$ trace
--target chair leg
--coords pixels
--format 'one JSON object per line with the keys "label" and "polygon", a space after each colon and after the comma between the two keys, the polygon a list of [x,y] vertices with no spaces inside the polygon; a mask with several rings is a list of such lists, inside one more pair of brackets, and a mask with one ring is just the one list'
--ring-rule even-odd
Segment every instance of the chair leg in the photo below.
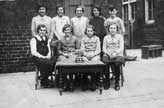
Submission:
{"label": "chair leg", "polygon": [[120,70],[121,72],[120,71],[121,79],[121,86],[123,86],[124,81],[123,68],[121,64]]}
{"label": "chair leg", "polygon": [[37,90],[37,84],[35,84],[35,90]]}
{"label": "chair leg", "polygon": [[53,77],[54,76],[55,77],[54,81],[54,85],[57,87],[59,87],[59,78],[58,71],[55,66]]}
{"label": "chair leg", "polygon": [[39,83],[38,81],[39,79],[39,71],[37,67],[35,69],[35,90],[37,90],[37,87]]}

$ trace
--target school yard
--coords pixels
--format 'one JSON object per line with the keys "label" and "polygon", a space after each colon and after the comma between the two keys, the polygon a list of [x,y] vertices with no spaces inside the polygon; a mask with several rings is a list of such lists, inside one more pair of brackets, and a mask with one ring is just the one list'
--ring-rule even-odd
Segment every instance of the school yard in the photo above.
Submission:
{"label": "school yard", "polygon": [[93,91],[95,92],[87,91],[76,90],[73,92],[64,92],[61,97],[57,88],[53,88],[41,89],[35,90],[34,86],[35,82],[35,72],[22,72],[16,73],[0,74],[0,108],[164,108],[164,85],[163,87],[164,81],[164,51],[163,53],[163,57],[154,58],[146,59],[141,59],[141,49],[134,49],[132,50],[127,50],[129,56],[137,55],[137,61],[126,62],[124,69],[125,82],[123,87],[121,87],[120,91],[116,91],[112,88],[103,91],[102,95],[99,94],[99,90]]}

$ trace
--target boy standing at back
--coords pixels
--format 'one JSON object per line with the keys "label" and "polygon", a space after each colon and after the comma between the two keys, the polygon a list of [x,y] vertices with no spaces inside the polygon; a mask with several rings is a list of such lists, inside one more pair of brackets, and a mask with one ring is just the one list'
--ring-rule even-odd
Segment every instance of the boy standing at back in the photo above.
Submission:
{"label": "boy standing at back", "polygon": [[[109,11],[110,17],[105,20],[104,25],[106,29],[107,29],[108,26],[114,23],[116,23],[118,27],[118,32],[122,35],[126,34],[125,33],[125,29],[124,24],[122,19],[116,15],[117,13],[117,11],[115,7],[114,6],[110,6],[112,7],[109,7]],[[107,31],[109,30],[105,30]]]}

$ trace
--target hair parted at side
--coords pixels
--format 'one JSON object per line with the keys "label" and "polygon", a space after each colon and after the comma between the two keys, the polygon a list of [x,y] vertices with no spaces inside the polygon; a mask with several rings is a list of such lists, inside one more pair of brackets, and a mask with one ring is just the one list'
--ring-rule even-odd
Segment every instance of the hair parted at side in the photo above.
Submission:
{"label": "hair parted at side", "polygon": [[98,34],[95,32],[95,27],[92,25],[87,25],[86,30],[85,28],[85,33],[87,36],[87,29],[90,28],[94,31],[94,35]]}
{"label": "hair parted at side", "polygon": [[69,24],[65,24],[62,29],[63,33],[67,28],[70,28],[72,33],[72,26]]}
{"label": "hair parted at side", "polygon": [[117,8],[113,5],[110,5],[108,9],[108,10],[112,11]]}
{"label": "hair parted at side", "polygon": [[65,9],[63,5],[60,4],[56,6],[56,12],[57,12],[59,8],[63,8],[63,9],[65,13]]}
{"label": "hair parted at side", "polygon": [[83,13],[84,13],[84,6],[80,5],[78,5],[77,7],[76,5],[75,12],[76,13],[77,8],[81,8]]}
{"label": "hair parted at side", "polygon": [[46,25],[42,24],[39,24],[37,27],[37,33],[39,33],[39,30],[42,28],[46,28],[46,32],[47,34],[47,29]]}
{"label": "hair parted at side", "polygon": [[101,12],[101,8],[98,6],[93,6],[91,12],[91,16],[95,16],[93,12],[94,9],[96,8],[99,12],[99,16],[103,15],[102,14]]}
{"label": "hair parted at side", "polygon": [[37,4],[37,13],[41,7],[44,7],[47,13],[47,6],[43,4],[39,4],[38,6]]}
{"label": "hair parted at side", "polygon": [[110,30],[110,26],[115,25],[116,25],[117,29],[117,32],[119,30],[119,26],[114,22],[110,23],[107,27],[108,32],[110,32],[109,28]]}

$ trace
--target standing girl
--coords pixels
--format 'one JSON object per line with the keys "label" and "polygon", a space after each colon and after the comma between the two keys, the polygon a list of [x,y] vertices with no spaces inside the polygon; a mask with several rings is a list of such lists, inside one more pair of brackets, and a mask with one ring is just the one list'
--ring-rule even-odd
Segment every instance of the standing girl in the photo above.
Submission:
{"label": "standing girl", "polygon": [[46,26],[47,30],[46,36],[49,38],[50,38],[51,28],[51,17],[50,17],[46,15],[47,7],[43,5],[39,5],[37,9],[38,13],[38,15],[32,18],[31,28],[32,36],[36,36],[37,34],[37,29],[38,25],[43,24]]}
{"label": "standing girl", "polygon": [[[101,15],[101,11],[100,7],[95,6],[92,8],[92,12],[91,15],[94,16],[90,19],[89,24],[93,25],[95,28],[96,35],[99,37],[101,44],[101,50],[102,48],[103,39],[106,33],[105,32],[104,22],[105,18]],[[102,52],[102,50],[100,55],[102,58],[103,53]]]}

